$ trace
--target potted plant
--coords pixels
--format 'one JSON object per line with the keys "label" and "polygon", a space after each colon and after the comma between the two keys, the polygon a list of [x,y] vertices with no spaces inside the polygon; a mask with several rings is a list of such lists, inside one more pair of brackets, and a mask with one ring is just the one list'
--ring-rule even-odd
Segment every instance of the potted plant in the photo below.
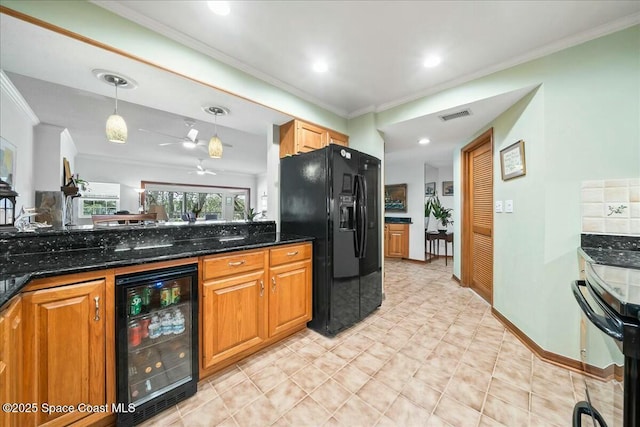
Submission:
{"label": "potted plant", "polygon": [[453,224],[453,221],[451,220],[452,214],[452,209],[444,207],[441,203],[436,193],[430,200],[432,213],[438,222],[438,228],[442,231],[446,231],[449,224]]}
{"label": "potted plant", "polygon": [[433,196],[429,196],[426,201],[425,204],[424,216],[425,218],[425,230],[428,230],[429,221],[433,210],[432,204],[433,198]]}

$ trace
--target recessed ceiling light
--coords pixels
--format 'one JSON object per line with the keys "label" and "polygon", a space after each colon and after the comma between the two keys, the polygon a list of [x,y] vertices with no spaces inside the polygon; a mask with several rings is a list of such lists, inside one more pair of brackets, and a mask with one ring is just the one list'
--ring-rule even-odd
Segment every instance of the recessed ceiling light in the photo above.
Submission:
{"label": "recessed ceiling light", "polygon": [[230,12],[230,6],[228,1],[208,1],[208,6],[211,11],[218,15],[225,16],[229,14]]}
{"label": "recessed ceiling light", "polygon": [[431,55],[425,59],[423,63],[424,67],[428,68],[432,68],[437,66],[441,63],[442,59],[439,56],[435,55]]}
{"label": "recessed ceiling light", "polygon": [[319,73],[326,72],[328,69],[328,65],[325,61],[321,60],[317,61],[313,64],[313,70]]}
{"label": "recessed ceiling light", "polygon": [[421,138],[418,142],[419,144],[424,145],[428,144],[431,141],[427,138]]}

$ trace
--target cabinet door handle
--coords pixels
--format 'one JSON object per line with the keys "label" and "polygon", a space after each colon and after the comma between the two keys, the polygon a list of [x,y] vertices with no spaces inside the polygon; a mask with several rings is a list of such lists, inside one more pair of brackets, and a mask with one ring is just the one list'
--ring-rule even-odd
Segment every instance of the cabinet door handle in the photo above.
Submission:
{"label": "cabinet door handle", "polygon": [[274,275],[272,278],[272,292],[275,292],[276,288],[276,280]]}
{"label": "cabinet door handle", "polygon": [[95,298],[94,296],[95,308],[95,312],[94,321],[98,321],[100,320],[99,309],[99,298],[97,295]]}
{"label": "cabinet door handle", "polygon": [[241,265],[245,263],[245,260],[240,260],[242,261],[233,262],[229,262],[228,265],[231,266],[237,266]]}
{"label": "cabinet door handle", "polygon": [[262,280],[260,280],[260,296],[262,297],[264,294],[264,281]]}
{"label": "cabinet door handle", "polygon": [[296,251],[292,251],[294,252],[289,252],[288,251],[287,256],[294,256],[298,254],[300,252]]}

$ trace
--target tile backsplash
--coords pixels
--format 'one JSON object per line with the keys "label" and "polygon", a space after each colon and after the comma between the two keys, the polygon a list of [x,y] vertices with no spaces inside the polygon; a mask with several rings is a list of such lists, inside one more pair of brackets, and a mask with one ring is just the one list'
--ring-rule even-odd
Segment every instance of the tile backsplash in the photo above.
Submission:
{"label": "tile backsplash", "polygon": [[582,182],[581,191],[581,203],[582,233],[625,234],[640,235],[640,179],[591,180]]}

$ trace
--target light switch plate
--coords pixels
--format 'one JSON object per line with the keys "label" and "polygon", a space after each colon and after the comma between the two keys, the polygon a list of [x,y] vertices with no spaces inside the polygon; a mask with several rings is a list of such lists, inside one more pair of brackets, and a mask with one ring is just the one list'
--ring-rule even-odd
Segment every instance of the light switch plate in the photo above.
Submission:
{"label": "light switch plate", "polygon": [[502,213],[503,211],[503,202],[501,201],[495,201],[495,212],[498,213]]}
{"label": "light switch plate", "polygon": [[508,213],[513,213],[513,200],[505,200],[505,212]]}

